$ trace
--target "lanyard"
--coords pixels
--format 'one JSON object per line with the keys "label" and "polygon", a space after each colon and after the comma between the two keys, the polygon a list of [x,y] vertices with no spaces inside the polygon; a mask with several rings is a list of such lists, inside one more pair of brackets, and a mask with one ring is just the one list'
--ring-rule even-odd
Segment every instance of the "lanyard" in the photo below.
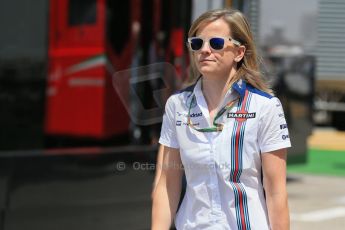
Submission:
{"label": "lanyard", "polygon": [[216,123],[216,120],[223,115],[226,111],[231,109],[235,104],[235,102],[240,98],[237,98],[229,102],[221,109],[220,109],[216,115],[213,120],[213,127],[203,128],[196,128],[192,122],[191,119],[190,114],[193,103],[197,102],[196,101],[196,98],[194,94],[192,97],[191,104],[190,102],[187,118],[187,125],[197,131],[202,132],[219,132],[223,130],[223,128],[224,124]]}

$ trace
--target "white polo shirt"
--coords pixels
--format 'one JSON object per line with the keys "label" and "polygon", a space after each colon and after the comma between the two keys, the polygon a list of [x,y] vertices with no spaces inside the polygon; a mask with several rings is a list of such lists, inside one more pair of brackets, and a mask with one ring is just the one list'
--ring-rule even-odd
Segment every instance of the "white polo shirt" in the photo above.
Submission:
{"label": "white polo shirt", "polygon": [[224,125],[222,132],[215,132],[205,133],[196,131],[187,125],[187,115],[192,97],[196,96],[196,102],[191,108],[190,116],[193,124],[199,128],[206,128],[211,126],[207,104],[201,90],[201,77],[196,84],[171,96],[166,104],[159,143],[166,146],[179,149],[182,162],[184,167],[187,183],[185,195],[175,218],[175,225],[178,230],[200,229],[221,230],[225,229],[238,230],[248,230],[253,229],[262,230],[269,229],[267,210],[261,178],[261,154],[270,151],[291,147],[287,126],[282,107],[279,99],[257,89],[241,80],[234,84],[224,97],[222,107],[228,102],[240,96],[234,107],[227,111],[216,122]]}

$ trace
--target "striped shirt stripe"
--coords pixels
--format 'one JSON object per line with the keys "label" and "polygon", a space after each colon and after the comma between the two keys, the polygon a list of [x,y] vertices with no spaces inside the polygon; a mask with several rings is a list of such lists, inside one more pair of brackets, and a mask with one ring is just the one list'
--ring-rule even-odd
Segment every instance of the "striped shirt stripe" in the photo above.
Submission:
{"label": "striped shirt stripe", "polygon": [[[247,197],[246,191],[240,181],[240,177],[242,172],[243,158],[242,160],[243,150],[243,144],[246,120],[238,120],[236,119],[232,133],[231,144],[231,159],[232,169],[230,173],[230,183],[233,189],[235,197],[235,205],[237,225],[239,230],[251,230],[248,208]],[[250,103],[251,98],[251,94],[247,89],[243,98],[239,101],[237,113],[238,111],[244,112],[248,111]]]}

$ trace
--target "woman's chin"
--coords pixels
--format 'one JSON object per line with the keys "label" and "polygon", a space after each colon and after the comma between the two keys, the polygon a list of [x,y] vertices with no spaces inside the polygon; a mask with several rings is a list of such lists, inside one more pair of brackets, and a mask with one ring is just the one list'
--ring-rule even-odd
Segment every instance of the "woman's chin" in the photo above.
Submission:
{"label": "woman's chin", "polygon": [[201,67],[199,70],[199,72],[203,75],[207,75],[205,76],[209,75],[213,75],[216,74],[217,71],[213,68],[207,67]]}
{"label": "woman's chin", "polygon": [[206,63],[207,64],[200,64],[199,67],[200,71],[205,71],[209,72],[210,71],[214,71],[215,70],[215,66],[211,65]]}

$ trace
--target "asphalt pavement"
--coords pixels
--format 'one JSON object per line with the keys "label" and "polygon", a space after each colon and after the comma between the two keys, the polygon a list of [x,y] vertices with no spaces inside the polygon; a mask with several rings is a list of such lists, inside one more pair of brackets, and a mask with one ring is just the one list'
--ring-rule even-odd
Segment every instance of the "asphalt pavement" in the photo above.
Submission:
{"label": "asphalt pavement", "polygon": [[[151,202],[150,197],[151,186],[153,178],[153,170],[138,167],[144,162],[137,162],[135,169],[132,162],[117,161],[105,163],[104,161],[95,163],[92,159],[60,159],[56,158],[42,159],[23,159],[12,162],[14,169],[11,173],[8,168],[9,177],[2,176],[0,180],[1,192],[1,207],[6,209],[2,216],[2,229],[11,230],[33,230],[62,229],[67,230],[72,229],[95,230],[119,229],[140,230],[149,229],[150,225]],[[117,162],[121,162],[122,167],[118,168]]]}
{"label": "asphalt pavement", "polygon": [[[109,229],[130,230],[145,230],[150,228],[151,210],[151,200],[150,196],[152,183],[154,175],[154,164],[135,157],[129,157],[125,159],[108,157],[103,158],[91,156],[85,157],[46,157],[24,158],[0,160],[0,207],[1,213],[0,230],[33,230],[62,229],[105,230]],[[288,187],[292,230],[315,230],[328,229],[337,230],[344,229],[345,223],[345,177],[329,176],[320,176],[301,174],[289,174]]]}

